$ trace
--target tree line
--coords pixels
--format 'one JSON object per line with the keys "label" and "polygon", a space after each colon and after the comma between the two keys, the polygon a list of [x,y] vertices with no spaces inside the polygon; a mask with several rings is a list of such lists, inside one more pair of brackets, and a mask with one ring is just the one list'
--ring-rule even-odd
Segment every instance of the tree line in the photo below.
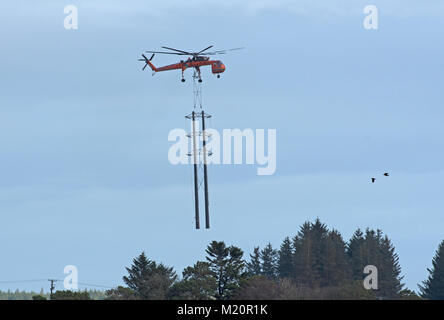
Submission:
{"label": "tree line", "polygon": [[[126,268],[127,274],[122,278],[125,285],[104,292],[99,290],[79,291],[57,291],[51,295],[43,293],[16,291],[0,292],[0,299],[71,300],[105,299],[112,300],[219,300],[242,299],[421,299],[444,300],[444,241],[439,245],[432,262],[427,279],[420,284],[418,294],[406,288],[403,282],[399,258],[391,241],[381,230],[356,230],[348,242],[344,241],[340,232],[334,229],[330,230],[318,218],[313,222],[305,222],[295,236],[285,238],[278,249],[269,244],[262,248],[256,246],[247,259],[242,249],[233,245],[228,246],[222,241],[213,241],[207,246],[205,259],[185,268],[180,279],[173,268],[149,259],[144,252],[134,258],[131,265]],[[366,289],[363,283],[368,274],[363,271],[366,266],[375,266],[377,271],[376,288]]]}
{"label": "tree line", "polygon": [[[207,246],[205,261],[198,261],[192,266],[185,268],[180,279],[173,268],[149,259],[144,252],[134,259],[131,266],[126,268],[128,274],[123,277],[125,285],[106,291],[106,299],[115,300],[135,300],[139,299],[158,300],[168,299],[205,300],[254,299],[435,299],[444,299],[444,240],[440,245],[433,260],[428,279],[422,282],[419,295],[404,287],[399,258],[391,241],[381,230],[373,230],[368,228],[364,231],[358,229],[347,243],[338,230],[329,230],[318,218],[314,222],[305,222],[294,237],[286,237],[277,250],[270,243],[263,248],[255,247],[248,260],[244,259],[244,252],[239,247],[226,245],[224,241],[213,241]],[[364,268],[371,265],[377,268],[377,284],[374,289],[366,289],[362,283],[365,277]]]}
{"label": "tree line", "polygon": [[18,290],[12,291],[11,290],[3,291],[0,290],[0,300],[51,300],[49,299],[58,300],[102,300],[106,298],[105,292],[101,290],[91,289],[83,291],[57,291],[51,295],[50,293],[46,292],[42,288],[39,292]]}

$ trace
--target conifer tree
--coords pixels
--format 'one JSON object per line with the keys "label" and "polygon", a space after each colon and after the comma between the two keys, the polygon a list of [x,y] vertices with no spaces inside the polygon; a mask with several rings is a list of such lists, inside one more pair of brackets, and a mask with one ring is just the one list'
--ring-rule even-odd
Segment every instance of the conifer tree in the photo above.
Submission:
{"label": "conifer tree", "polygon": [[123,277],[123,281],[127,284],[129,288],[135,292],[138,298],[142,299],[151,300],[151,299],[160,300],[165,299],[167,293],[169,289],[177,279],[177,276],[173,270],[173,268],[166,267],[165,265],[157,263],[148,259],[143,251],[137,258],[133,259],[133,263],[130,268],[126,268],[128,275]]}
{"label": "conifer tree", "polygon": [[420,292],[421,296],[426,299],[435,300],[444,300],[444,239],[440,244],[438,248],[432,261],[432,269],[427,269],[429,273],[428,279],[422,282],[422,286],[419,284]]}
{"label": "conifer tree", "polygon": [[210,266],[210,268],[217,283],[217,289],[216,298],[220,300],[225,300],[230,298],[233,293],[239,286],[240,282],[245,276],[245,262],[242,258],[243,256],[243,252],[240,248],[232,246],[228,247],[222,242],[212,241],[206,250],[208,256],[206,258]]}
{"label": "conifer tree", "polygon": [[325,225],[318,219],[313,223],[305,222],[297,235],[293,238],[294,256],[294,276],[297,284],[300,285],[313,287],[317,287],[321,285],[321,280],[325,248],[328,231]]}
{"label": "conifer tree", "polygon": [[183,272],[183,279],[172,286],[168,293],[168,299],[193,300],[205,300],[214,299],[217,291],[217,284],[212,272],[211,273],[209,262],[199,261],[192,266],[185,268]]}
{"label": "conifer tree", "polygon": [[366,256],[364,250],[364,241],[365,241],[363,232],[358,228],[354,233],[352,237],[349,241],[347,245],[347,249],[346,250],[351,270],[352,278],[355,280],[359,280],[363,279],[363,269],[365,265],[365,261]]}
{"label": "conifer tree", "polygon": [[[405,285],[402,282],[403,276],[401,276],[401,268],[399,262],[399,256],[395,253],[395,249],[390,239],[386,235],[380,240],[381,254],[381,259],[383,267],[378,272],[379,277],[380,293],[382,297],[386,297],[390,299],[397,299],[400,297],[399,295]],[[379,229],[378,231],[382,233]]]}
{"label": "conifer tree", "polygon": [[278,276],[283,279],[284,278],[290,278],[292,274],[293,270],[293,252],[291,242],[289,238],[290,237],[286,237],[281,245],[280,249],[278,253]]}
{"label": "conifer tree", "polygon": [[383,236],[383,232],[379,229],[375,231],[367,228],[364,236],[358,228],[349,243],[347,252],[352,270],[353,280],[361,280],[366,276],[363,272],[366,265],[372,265],[376,267],[378,272],[378,288],[375,293],[379,299],[397,299],[404,285],[402,283],[401,268],[399,264],[399,257],[395,252],[395,248],[387,236]]}
{"label": "conifer tree", "polygon": [[261,275],[262,274],[261,261],[260,251],[259,247],[255,247],[254,250],[253,254],[250,254],[250,262],[246,263],[247,271],[251,276],[257,275]]}
{"label": "conifer tree", "polygon": [[332,286],[330,287],[349,285],[352,279],[349,264],[346,253],[346,245],[340,233],[333,229],[332,231],[328,232],[322,256],[323,257],[321,279],[321,286],[325,287]]}
{"label": "conifer tree", "polygon": [[313,258],[313,252],[312,248],[313,242],[311,238],[311,226],[309,222],[305,222],[301,227],[297,235],[293,239],[293,246],[294,250],[293,263],[294,268],[293,273],[293,277],[295,281],[298,285],[310,284],[314,282],[315,275],[312,274]]}
{"label": "conifer tree", "polygon": [[130,268],[126,267],[127,273],[128,271],[128,276],[124,276],[123,279],[130,289],[135,291],[136,293],[140,293],[143,289],[145,285],[145,279],[149,277],[150,271],[152,267],[153,262],[149,260],[143,251],[139,256],[133,259],[133,263]]}
{"label": "conifer tree", "polygon": [[293,258],[294,271],[293,277],[298,285],[313,288],[349,286],[352,282],[352,278],[349,263],[346,252],[346,245],[340,233],[335,230],[329,231],[327,227],[317,218],[314,223],[305,222],[298,234],[293,240],[294,253]]}
{"label": "conifer tree", "polygon": [[270,243],[261,251],[260,255],[262,264],[261,262],[262,275],[268,278],[269,279],[276,279],[277,277],[277,264],[278,254],[277,250],[273,249],[271,243]]}

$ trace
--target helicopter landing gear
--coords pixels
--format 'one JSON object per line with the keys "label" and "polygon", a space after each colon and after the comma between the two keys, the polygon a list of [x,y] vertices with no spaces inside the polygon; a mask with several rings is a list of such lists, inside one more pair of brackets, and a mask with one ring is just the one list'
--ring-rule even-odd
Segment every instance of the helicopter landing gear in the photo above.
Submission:
{"label": "helicopter landing gear", "polygon": [[199,83],[202,83],[200,68],[199,67],[195,67],[194,73],[193,77],[196,79],[197,78]]}

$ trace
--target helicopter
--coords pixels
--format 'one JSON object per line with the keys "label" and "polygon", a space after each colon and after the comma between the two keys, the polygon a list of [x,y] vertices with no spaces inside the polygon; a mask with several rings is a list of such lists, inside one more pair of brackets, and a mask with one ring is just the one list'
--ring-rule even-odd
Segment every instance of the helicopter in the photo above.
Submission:
{"label": "helicopter", "polygon": [[[142,59],[137,60],[145,62],[143,70],[149,65],[153,72],[153,76],[157,72],[173,70],[182,70],[182,76],[181,81],[185,83],[184,72],[187,68],[194,68],[197,74],[198,82],[202,82],[200,67],[205,66],[211,66],[212,73],[217,75],[217,78],[220,78],[220,74],[224,72],[226,68],[222,61],[218,60],[211,60],[207,55],[225,54],[229,51],[244,49],[242,48],[244,47],[210,52],[205,52],[214,46],[210,46],[198,52],[189,52],[167,47],[162,47],[163,49],[172,50],[167,52],[163,51],[144,51],[147,53],[153,53],[149,59],[142,53]],[[186,60],[182,60],[178,63],[173,64],[160,67],[156,67],[150,62],[156,54],[169,54],[191,56]]]}

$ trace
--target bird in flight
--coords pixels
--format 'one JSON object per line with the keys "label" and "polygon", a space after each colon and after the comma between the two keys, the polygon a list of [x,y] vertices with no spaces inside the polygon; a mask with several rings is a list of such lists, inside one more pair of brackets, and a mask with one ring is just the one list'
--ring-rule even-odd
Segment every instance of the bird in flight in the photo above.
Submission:
{"label": "bird in flight", "polygon": [[377,178],[372,177],[371,180],[372,183],[374,183],[376,179]]}

